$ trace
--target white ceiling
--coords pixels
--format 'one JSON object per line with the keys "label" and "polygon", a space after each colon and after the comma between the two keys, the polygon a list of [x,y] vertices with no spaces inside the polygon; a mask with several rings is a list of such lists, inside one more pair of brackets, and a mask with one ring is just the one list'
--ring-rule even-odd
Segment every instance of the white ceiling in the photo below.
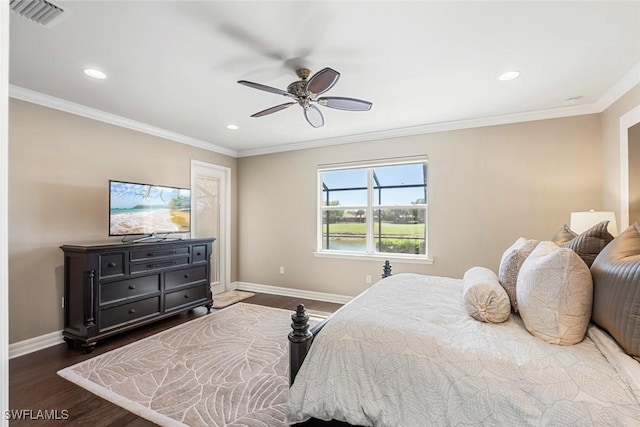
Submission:
{"label": "white ceiling", "polygon": [[[132,127],[233,155],[246,155],[413,132],[463,123],[489,123],[499,117],[514,120],[595,112],[611,96],[640,81],[640,2],[532,2],[507,1],[503,2],[299,1],[52,1],[65,10],[61,21],[50,29],[10,13],[10,92],[14,97],[33,100],[71,111],[80,110]],[[281,96],[236,84],[240,78],[283,89],[296,79],[295,66],[307,66],[313,73],[328,66],[342,73],[339,82],[325,95],[361,98],[374,102],[370,112],[347,112],[322,107],[326,126],[315,129],[308,125],[298,105],[262,118],[249,118],[251,114],[287,100]],[[109,76],[106,80],[94,80],[82,74],[85,67],[99,68]],[[520,78],[505,82],[498,80],[500,73],[514,69],[521,71]],[[582,97],[576,106],[565,102],[569,97]],[[226,130],[227,124],[239,125],[239,131]]]}

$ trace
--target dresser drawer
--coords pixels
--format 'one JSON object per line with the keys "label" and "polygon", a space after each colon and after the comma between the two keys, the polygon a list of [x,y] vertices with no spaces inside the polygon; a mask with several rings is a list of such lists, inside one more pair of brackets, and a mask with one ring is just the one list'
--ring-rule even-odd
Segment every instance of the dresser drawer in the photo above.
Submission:
{"label": "dresser drawer", "polygon": [[192,260],[194,263],[197,262],[205,261],[208,257],[207,250],[207,246],[205,245],[195,245],[192,249]]}
{"label": "dresser drawer", "polygon": [[173,271],[165,273],[165,289],[174,288],[185,284],[194,282],[206,279],[206,266],[199,266],[190,268]]}
{"label": "dresser drawer", "polygon": [[100,288],[100,297],[99,301],[101,305],[153,293],[160,291],[160,274],[141,277],[113,282],[101,283]]}
{"label": "dresser drawer", "polygon": [[206,288],[207,284],[172,292],[165,294],[165,311],[169,311],[180,308],[183,306],[192,304],[196,302],[206,300],[207,296]]}
{"label": "dresser drawer", "polygon": [[99,255],[100,263],[100,267],[99,278],[106,278],[120,276],[125,274],[125,252],[118,252],[120,253],[103,254]]}
{"label": "dresser drawer", "polygon": [[189,255],[189,246],[182,246],[184,247],[164,248],[159,248],[157,247],[144,250],[137,250],[131,252],[131,261],[146,260],[157,258],[176,257],[182,255]]}
{"label": "dresser drawer", "polygon": [[107,329],[112,328],[147,317],[149,317],[160,313],[160,297],[153,297],[146,299],[122,305],[100,311],[99,328],[101,332]]}
{"label": "dresser drawer", "polygon": [[130,264],[130,270],[131,274],[136,273],[150,271],[154,270],[159,269],[189,264],[189,256],[174,258],[169,259],[149,260],[145,262],[138,262]]}

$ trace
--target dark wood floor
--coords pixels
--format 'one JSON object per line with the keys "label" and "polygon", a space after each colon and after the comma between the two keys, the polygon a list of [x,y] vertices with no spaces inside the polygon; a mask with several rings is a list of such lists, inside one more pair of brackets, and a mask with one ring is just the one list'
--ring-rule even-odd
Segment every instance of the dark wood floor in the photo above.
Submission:
{"label": "dark wood floor", "polygon": [[[70,350],[65,343],[9,360],[9,405],[12,410],[39,410],[58,410],[60,415],[62,410],[68,411],[68,420],[10,421],[11,426],[35,425],[40,426],[54,425],[99,427],[104,426],[151,426],[155,425],[107,401],[60,377],[56,374],[58,370],[119,347],[206,314],[206,309],[202,307],[165,319],[153,324],[100,341],[92,353],[84,354],[76,350]],[[297,304],[302,303],[309,309],[330,312],[337,310],[342,305],[331,303],[265,294],[257,295],[242,302],[294,310]]]}

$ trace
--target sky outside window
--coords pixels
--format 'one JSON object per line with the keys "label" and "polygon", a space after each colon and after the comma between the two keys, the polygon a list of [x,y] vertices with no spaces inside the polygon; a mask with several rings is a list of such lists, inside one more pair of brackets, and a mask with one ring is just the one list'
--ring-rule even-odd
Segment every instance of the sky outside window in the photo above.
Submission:
{"label": "sky outside window", "polygon": [[[417,164],[409,164],[375,167],[374,172],[381,186],[398,185],[425,185],[425,175],[422,162]],[[367,188],[367,167],[357,169],[348,169],[322,172],[323,184],[331,190],[343,188]],[[382,189],[382,203],[386,205],[409,204],[417,200],[425,200],[425,188],[406,188]],[[339,200],[340,205],[366,205],[366,190],[355,190],[353,191],[330,191],[329,201]],[[378,191],[374,191],[374,203],[379,204]],[[326,192],[323,192],[323,201],[326,200]]]}

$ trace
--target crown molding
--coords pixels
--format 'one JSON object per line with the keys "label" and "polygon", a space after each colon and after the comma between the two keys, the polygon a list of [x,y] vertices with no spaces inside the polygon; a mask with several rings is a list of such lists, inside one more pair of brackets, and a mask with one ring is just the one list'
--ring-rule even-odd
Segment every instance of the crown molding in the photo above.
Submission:
{"label": "crown molding", "polygon": [[9,85],[9,96],[13,98],[29,102],[62,111],[133,130],[177,142],[225,155],[233,157],[237,157],[237,151],[211,143],[130,119],[109,113],[80,104],[75,103],[14,85]]}
{"label": "crown molding", "polygon": [[247,157],[282,152],[315,148],[360,142],[379,140],[433,133],[482,127],[508,124],[592,114],[600,112],[595,104],[582,105],[535,111],[455,121],[421,125],[416,126],[336,137],[257,149],[238,151],[238,157]]}
{"label": "crown molding", "polygon": [[249,150],[238,151],[238,157],[247,157],[289,151],[323,147],[344,144],[432,133],[515,123],[601,113],[608,108],[630,90],[640,84],[640,62],[618,81],[617,81],[596,103],[504,115],[463,120],[421,125],[417,126],[330,138]]}
{"label": "crown molding", "polygon": [[192,146],[237,158],[324,147],[361,142],[395,138],[441,132],[559,118],[590,114],[597,114],[603,112],[630,90],[640,83],[640,62],[615,83],[596,103],[495,116],[429,124],[328,138],[247,150],[238,151],[126,118],[108,113],[89,107],[13,85],[9,85],[9,96],[18,99],[134,130]]}
{"label": "crown molding", "polygon": [[639,84],[640,84],[640,63],[639,63],[634,67],[606,92],[596,103],[596,105],[600,112],[604,111],[625,94]]}

